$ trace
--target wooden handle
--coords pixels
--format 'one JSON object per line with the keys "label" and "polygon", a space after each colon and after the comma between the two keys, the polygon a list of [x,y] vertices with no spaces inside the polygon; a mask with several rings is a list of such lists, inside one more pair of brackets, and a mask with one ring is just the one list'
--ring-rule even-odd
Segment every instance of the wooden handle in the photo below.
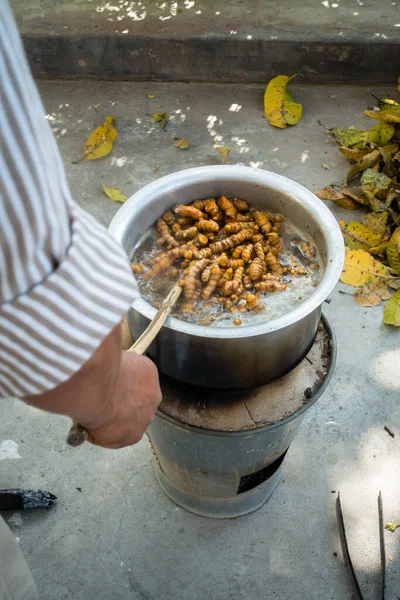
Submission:
{"label": "wooden handle", "polygon": [[[155,316],[144,332],[132,346],[126,351],[137,353],[135,354],[143,355],[153,341],[171,312],[183,289],[176,283],[165,298]],[[69,445],[73,447],[81,446],[88,438],[88,432],[85,427],[74,421],[69,431],[66,440]]]}

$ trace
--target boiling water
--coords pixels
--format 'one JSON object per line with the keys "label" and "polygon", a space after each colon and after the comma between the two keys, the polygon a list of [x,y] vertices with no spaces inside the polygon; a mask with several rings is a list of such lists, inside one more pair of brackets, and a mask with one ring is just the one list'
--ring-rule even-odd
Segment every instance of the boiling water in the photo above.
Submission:
{"label": "boiling water", "polygon": [[[297,246],[296,242],[306,241],[315,248],[315,244],[310,236],[303,233],[288,220],[284,219],[283,227],[279,233],[285,249],[278,257],[279,261],[283,266],[292,264],[301,265],[306,269],[306,275],[298,276],[282,275],[282,283],[288,283],[287,289],[282,292],[260,293],[260,299],[266,309],[260,312],[249,311],[241,312],[237,311],[233,313],[225,310],[223,304],[215,303],[212,299],[206,302],[200,299],[195,305],[192,313],[182,313],[179,300],[172,312],[172,316],[188,322],[216,327],[234,327],[233,320],[238,318],[242,321],[242,326],[260,323],[279,317],[288,312],[311,295],[322,276],[320,255],[316,252],[316,261],[310,265]],[[144,281],[137,275],[139,288],[142,296],[148,303],[158,308],[162,301],[177,280],[161,275],[150,280]],[[143,234],[131,252],[130,261],[137,263],[147,263],[161,250],[154,245],[157,237],[153,228]]]}

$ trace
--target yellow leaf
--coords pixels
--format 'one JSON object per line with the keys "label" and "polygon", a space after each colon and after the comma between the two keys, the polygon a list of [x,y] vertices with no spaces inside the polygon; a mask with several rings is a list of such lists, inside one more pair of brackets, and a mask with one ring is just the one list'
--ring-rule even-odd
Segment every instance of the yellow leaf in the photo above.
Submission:
{"label": "yellow leaf", "polygon": [[229,154],[231,150],[231,147],[223,146],[220,146],[216,147],[216,149],[220,154],[222,157],[222,164],[228,164],[229,162]]}
{"label": "yellow leaf", "polygon": [[286,128],[287,125],[296,125],[301,118],[302,114],[302,105],[295,102],[287,90],[287,84],[295,75],[291,77],[280,75],[271,80],[267,85],[264,96],[264,115],[273,126],[280,128]]}
{"label": "yellow leaf", "polygon": [[389,212],[382,212],[380,213],[371,213],[364,215],[361,219],[362,224],[366,227],[371,231],[378,234],[382,237],[386,234],[387,224],[389,216]]}
{"label": "yellow leaf", "polygon": [[368,168],[363,172],[361,179],[361,186],[363,191],[370,202],[377,196],[387,191],[391,182],[390,178],[385,175],[386,174],[376,172],[375,170]]}
{"label": "yellow leaf", "polygon": [[353,295],[355,302],[360,305],[365,307],[372,306],[376,306],[384,300],[390,299],[390,293],[387,287],[386,279],[379,279],[365,285],[361,288],[355,291]]}
{"label": "yellow leaf", "polygon": [[384,255],[386,251],[388,245],[388,241],[385,241],[375,247],[368,248],[367,251],[371,254],[375,256],[376,255]]}
{"label": "yellow leaf", "polygon": [[345,146],[339,146],[339,149],[342,153],[347,158],[352,161],[357,162],[367,155],[371,151],[368,149],[363,150],[361,149],[353,148],[349,148]]}
{"label": "yellow leaf", "polygon": [[382,110],[378,112],[376,111],[368,110],[364,111],[364,115],[371,118],[389,123],[400,123],[400,109],[394,110],[396,109],[388,110]]}
{"label": "yellow leaf", "polygon": [[88,160],[94,160],[105,156],[111,152],[115,140],[118,134],[116,129],[112,124],[114,117],[112,116],[107,116],[105,122],[92,133],[86,141],[83,156],[78,162],[85,159]]}
{"label": "yellow leaf", "polygon": [[354,187],[350,188],[352,189],[344,188],[341,190],[342,194],[354,200],[358,203],[364,205],[369,205],[369,201],[367,197],[365,195],[360,186],[359,186]]}
{"label": "yellow leaf", "polygon": [[380,146],[388,143],[394,135],[395,129],[393,125],[384,122],[380,122],[368,130],[358,130],[354,128],[344,129],[339,128],[327,129],[335,138],[341,146],[351,147],[363,142],[376,144]]}
{"label": "yellow leaf", "polygon": [[389,286],[394,289],[397,290],[399,290],[400,288],[400,276],[399,278],[391,280],[389,283]]}
{"label": "yellow leaf", "polygon": [[155,97],[155,95],[153,94],[149,94],[147,95],[149,99],[154,99]]}
{"label": "yellow leaf", "polygon": [[105,194],[112,200],[116,202],[120,202],[122,203],[126,201],[127,200],[127,196],[126,196],[117,188],[110,188],[105,185],[103,181],[102,182],[102,187]]}
{"label": "yellow leaf", "polygon": [[165,127],[168,117],[168,113],[164,112],[166,113],[155,113],[153,116],[154,121],[159,124],[162,129]]}
{"label": "yellow leaf", "polygon": [[387,256],[388,262],[390,266],[396,273],[400,273],[400,227],[397,227],[393,233],[388,244],[387,249]]}
{"label": "yellow leaf", "polygon": [[380,156],[380,150],[376,149],[366,155],[356,163],[352,165],[346,177],[345,184],[352,179],[359,173],[364,171],[366,169],[373,166],[377,161]]}
{"label": "yellow leaf", "polygon": [[370,283],[380,278],[387,278],[389,275],[387,267],[375,259],[368,253],[362,250],[351,250],[346,247],[345,250],[345,260],[344,265],[340,279],[343,283],[356,287],[360,287],[368,283]]}
{"label": "yellow leaf", "polygon": [[[384,323],[387,325],[391,325],[400,326],[400,290],[397,290],[386,304],[384,310]],[[399,525],[398,523],[392,530],[390,531],[394,531]],[[387,525],[384,527],[388,529]]]}
{"label": "yellow leaf", "polygon": [[[377,246],[381,242],[382,236],[369,230],[368,228],[361,224],[357,222],[349,222],[343,231],[343,236],[344,236],[346,245],[354,249],[360,249],[365,250],[369,248]],[[352,246],[349,242],[349,240],[357,242],[358,244]]]}
{"label": "yellow leaf", "polygon": [[336,192],[332,186],[328,186],[318,191],[313,192],[315,195],[322,200],[329,201],[333,202],[339,206],[344,209],[356,209],[359,205],[356,201],[350,198],[345,196],[342,192]]}
{"label": "yellow leaf", "polygon": [[[396,523],[392,521],[389,522],[385,524],[385,529],[390,531],[393,532],[398,528],[400,527],[400,523]],[[400,82],[400,77],[399,79],[399,84]],[[400,88],[399,91],[400,93]]]}
{"label": "yellow leaf", "polygon": [[173,146],[176,148],[183,150],[187,149],[189,147],[189,143],[186,139],[182,138],[183,139],[175,138],[174,143],[173,141]]}

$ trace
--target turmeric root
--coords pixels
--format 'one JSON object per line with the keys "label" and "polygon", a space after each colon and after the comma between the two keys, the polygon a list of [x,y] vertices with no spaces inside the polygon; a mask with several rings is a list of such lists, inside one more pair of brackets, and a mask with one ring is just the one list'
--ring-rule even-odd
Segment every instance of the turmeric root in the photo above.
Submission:
{"label": "turmeric root", "polygon": [[156,230],[162,240],[171,247],[177,247],[178,243],[172,235],[171,236],[170,230],[167,224],[164,220],[160,218],[160,219],[157,220],[156,225]]}
{"label": "turmeric root", "polygon": [[196,240],[199,242],[200,246],[206,246],[209,242],[209,240],[207,236],[201,233],[198,233]]}
{"label": "turmeric root", "polygon": [[188,217],[196,221],[203,218],[204,217],[204,213],[200,210],[196,208],[193,206],[188,205],[184,205],[180,204],[182,205],[178,205],[174,208],[174,212],[182,217]]}
{"label": "turmeric root", "polygon": [[253,217],[256,223],[259,227],[261,232],[266,235],[270,232],[272,226],[266,214],[260,211],[254,211],[253,213]]}
{"label": "turmeric root", "polygon": [[239,267],[243,267],[245,262],[241,259],[229,259],[225,253],[221,254],[219,260],[219,265],[224,268],[231,268],[235,270]]}
{"label": "turmeric root", "polygon": [[265,260],[265,256],[262,243],[260,242],[258,242],[254,244],[254,251],[256,255],[260,260],[263,263]]}
{"label": "turmeric root", "polygon": [[175,235],[176,239],[179,240],[191,239],[197,236],[198,235],[198,231],[197,227],[193,226],[187,229],[183,230],[182,229],[177,231]]}
{"label": "turmeric root", "polygon": [[174,222],[174,216],[170,209],[163,215],[163,219],[168,225],[172,225]]}
{"label": "turmeric root", "polygon": [[209,247],[211,248],[213,254],[223,252],[223,251],[234,247],[240,244],[244,241],[252,237],[252,231],[249,229],[244,229],[238,233],[217,242],[212,243]]}
{"label": "turmeric root", "polygon": [[239,213],[235,216],[237,217],[231,218],[227,217],[226,219],[227,223],[236,221],[237,222],[248,222],[253,221],[253,220],[252,216],[248,215],[244,215],[240,213]]}
{"label": "turmeric root", "polygon": [[257,233],[258,229],[258,226],[253,224],[252,222],[231,222],[224,226],[225,227],[221,230],[221,234],[224,233],[229,233],[234,234],[232,233],[237,233],[242,230],[248,228],[252,228],[254,233]]}
{"label": "turmeric root", "polygon": [[276,232],[272,232],[268,234],[267,235],[268,241],[270,245],[275,246],[280,243],[280,237],[278,233]]}
{"label": "turmeric root", "polygon": [[245,267],[241,266],[234,271],[232,280],[225,283],[220,293],[225,296],[231,295],[236,293],[240,285],[241,285],[244,268]]}
{"label": "turmeric root", "polygon": [[191,203],[191,205],[201,211],[203,211],[204,210],[206,205],[211,199],[205,199],[203,200],[196,200]]}
{"label": "turmeric root", "polygon": [[266,255],[265,259],[265,263],[267,264],[269,270],[273,273],[277,274],[281,274],[283,271],[283,269],[278,260],[276,256],[271,252]]}
{"label": "turmeric root", "polygon": [[288,285],[275,281],[263,281],[255,284],[255,288],[257,291],[268,292],[280,292],[286,290],[287,286]]}
{"label": "turmeric root", "polygon": [[199,230],[209,232],[218,232],[219,230],[219,225],[215,221],[211,220],[200,219],[197,223],[196,225]]}
{"label": "turmeric root", "polygon": [[252,255],[253,249],[253,244],[246,244],[248,245],[244,246],[241,256],[242,260],[246,263],[248,263],[250,260]]}
{"label": "turmeric root", "polygon": [[218,206],[220,207],[227,217],[234,219],[236,216],[238,211],[230,200],[224,196],[221,196],[218,200]]}
{"label": "turmeric root", "polygon": [[145,266],[141,264],[137,263],[130,263],[131,268],[133,273],[136,274],[143,274],[145,270]]}
{"label": "turmeric root", "polygon": [[232,201],[236,209],[240,212],[245,212],[249,210],[249,206],[246,201],[236,198],[234,198],[233,201]]}
{"label": "turmeric root", "polygon": [[182,311],[185,313],[189,313],[193,312],[194,305],[196,301],[200,298],[201,293],[201,289],[200,284],[194,291],[193,296],[190,298],[185,298],[182,304]]}
{"label": "turmeric root", "polygon": [[179,247],[176,247],[166,253],[159,261],[154,263],[153,267],[142,276],[144,280],[150,279],[157,276],[164,271],[171,267],[176,260],[182,255],[184,251],[184,247],[183,246]]}
{"label": "turmeric root", "polygon": [[206,286],[203,290],[201,295],[204,300],[207,300],[213,293],[215,291],[222,276],[222,272],[218,265],[213,265],[211,272],[211,276]]}
{"label": "turmeric root", "polygon": [[211,277],[212,269],[215,265],[213,263],[209,263],[203,270],[201,274],[201,281],[204,283],[208,283]]}
{"label": "turmeric root", "polygon": [[249,290],[253,288],[254,285],[252,280],[250,279],[249,275],[245,274],[243,278],[243,284],[244,288]]}
{"label": "turmeric root", "polygon": [[232,307],[236,306],[240,299],[241,295],[236,293],[230,296],[227,301],[226,301],[224,306],[226,310],[231,310]]}
{"label": "turmeric root", "polygon": [[257,296],[253,294],[247,294],[246,297],[246,308],[247,308],[253,311],[260,311],[265,309],[264,305],[262,304]]}
{"label": "turmeric root", "polygon": [[263,272],[264,266],[260,259],[257,256],[251,263],[248,270],[248,274],[250,278],[253,282],[260,280]]}
{"label": "turmeric root", "polygon": [[204,208],[205,212],[209,214],[212,218],[220,214],[220,211],[215,199],[210,198],[207,202]]}
{"label": "turmeric root", "polygon": [[197,278],[199,274],[205,268],[209,261],[208,259],[202,259],[195,262],[189,267],[187,275],[185,277],[185,285],[183,291],[184,295],[186,299],[190,299],[194,297],[196,288],[199,284]]}

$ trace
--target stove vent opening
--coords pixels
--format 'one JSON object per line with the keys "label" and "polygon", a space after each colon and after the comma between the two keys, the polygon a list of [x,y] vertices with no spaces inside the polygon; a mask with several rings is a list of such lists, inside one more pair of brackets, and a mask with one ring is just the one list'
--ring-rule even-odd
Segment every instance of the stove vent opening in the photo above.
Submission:
{"label": "stove vent opening", "polygon": [[255,488],[263,483],[275,474],[276,471],[278,470],[284,459],[288,450],[288,448],[282,455],[273,462],[267,466],[260,470],[251,474],[241,477],[238,488],[237,494],[245,493]]}

